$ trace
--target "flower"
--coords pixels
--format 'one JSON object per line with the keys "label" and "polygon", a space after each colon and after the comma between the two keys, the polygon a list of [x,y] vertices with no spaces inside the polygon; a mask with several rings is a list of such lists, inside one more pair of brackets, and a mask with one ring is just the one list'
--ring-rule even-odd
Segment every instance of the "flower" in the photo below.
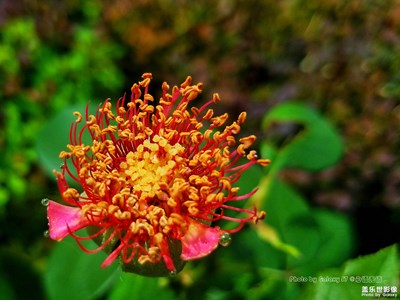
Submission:
{"label": "flower", "polygon": [[[104,250],[109,254],[101,266],[106,267],[119,257],[122,262],[123,270],[149,276],[162,276],[179,272],[187,261],[203,257],[211,253],[219,244],[226,245],[230,239],[229,234],[240,230],[246,222],[256,222],[265,216],[264,212],[239,207],[234,204],[253,195],[256,190],[244,195],[238,195],[239,189],[233,185],[252,164],[268,165],[269,159],[258,159],[255,151],[246,151],[257,139],[252,135],[239,139],[238,146],[235,137],[247,116],[243,111],[232,125],[224,126],[229,114],[214,116],[214,111],[207,107],[221,100],[217,94],[200,108],[187,106],[202,92],[202,84],[191,85],[191,76],[179,86],[174,86],[171,92],[167,82],[162,84],[162,96],[158,105],[153,105],[155,99],[147,91],[153,74],[145,73],[139,83],[132,86],[130,102],[124,97],[118,99],[115,112],[109,99],[100,105],[95,114],[89,114],[88,105],[84,116],[76,111],[77,120],[71,125],[69,150],[60,152],[60,156],[64,161],[61,172],[55,171],[60,192],[68,206],[49,200],[47,208],[50,238],[59,241],[69,235],[75,238],[79,246],[86,252],[91,253]],[[234,229],[223,229],[213,224],[219,220],[225,220],[239,224]],[[86,249],[83,240],[95,240],[99,247],[95,249]],[[69,186],[68,176],[79,184],[81,191]],[[82,236],[75,231],[87,228],[88,236]],[[92,141],[88,144],[83,143],[87,136]],[[246,158],[246,163],[239,163],[240,158]]]}

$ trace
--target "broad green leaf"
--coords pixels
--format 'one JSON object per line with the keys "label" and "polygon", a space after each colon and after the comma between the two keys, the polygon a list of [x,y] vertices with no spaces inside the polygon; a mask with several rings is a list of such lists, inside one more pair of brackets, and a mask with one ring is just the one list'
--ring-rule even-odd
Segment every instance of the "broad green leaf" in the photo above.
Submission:
{"label": "broad green leaf", "polygon": [[284,268],[286,257],[285,253],[272,246],[273,245],[259,237],[254,228],[249,228],[232,235],[232,244],[228,247],[219,247],[213,256],[217,259],[218,265],[220,270],[226,270],[227,274],[240,271],[240,273],[247,272],[254,272],[255,266],[260,267],[267,267],[277,269]]}
{"label": "broad green leaf", "polygon": [[109,295],[108,300],[133,299],[159,299],[166,300],[170,299],[172,300],[176,299],[176,296],[172,290],[167,286],[161,284],[166,282],[166,278],[151,278],[137,275],[129,273],[122,273],[119,279],[111,292],[110,297]]}
{"label": "broad green leaf", "polygon": [[16,293],[14,292],[8,279],[6,279],[6,277],[3,273],[0,273],[0,294],[4,299],[11,300],[17,299]]}
{"label": "broad green leaf", "polygon": [[347,262],[343,267],[329,270],[320,273],[315,277],[315,283],[308,283],[306,288],[300,299],[321,299],[332,300],[341,299],[345,300],[362,299],[370,299],[362,296],[362,287],[379,286],[394,286],[399,287],[399,273],[400,265],[397,252],[397,246],[394,245],[381,250],[377,253],[354,259]]}
{"label": "broad green leaf", "polygon": [[398,248],[396,244],[389,247],[383,249],[374,254],[362,257],[352,260],[346,264],[343,273],[348,276],[382,276],[384,281],[383,283],[387,285],[399,285],[399,280],[400,262],[398,256]]}
{"label": "broad green leaf", "polygon": [[0,299],[8,300],[19,299],[44,299],[45,295],[41,281],[40,275],[33,266],[32,261],[28,259],[26,255],[14,250],[17,248],[11,249],[6,249],[0,248]]}
{"label": "broad green leaf", "polygon": [[257,233],[260,239],[261,239],[268,242],[276,248],[281,250],[295,257],[299,257],[300,253],[297,248],[296,248],[289,244],[284,243],[281,239],[280,235],[278,233],[273,227],[269,225],[264,222],[260,222],[254,229]]}
{"label": "broad green leaf", "polygon": [[305,201],[289,186],[283,182],[275,178],[271,180],[270,176],[266,176],[260,181],[259,190],[251,199],[251,203],[260,209],[261,209],[267,212],[265,223],[260,224],[255,230],[260,238],[268,242],[275,247],[293,256],[298,257],[300,254],[298,250],[289,243],[282,239],[282,236],[285,232],[285,228],[291,229],[286,225],[289,223],[295,218],[309,212],[309,209]]}
{"label": "broad green leaf", "polygon": [[[69,299],[80,300],[96,299],[101,295],[113,284],[121,272],[116,262],[103,270],[100,266],[106,257],[106,253],[102,252],[94,254],[88,254],[81,250],[72,238],[68,237],[55,246],[48,262],[47,272],[45,274],[45,285],[49,299],[60,300],[71,300]],[[89,246],[92,250],[97,247],[91,240]]]}
{"label": "broad green leaf", "polygon": [[[338,133],[332,125],[315,111],[303,104],[294,102],[287,102],[272,109],[267,113],[263,120],[263,127],[266,128],[274,122],[295,122],[301,124],[306,128],[300,133],[278,153],[270,167],[276,172],[286,167],[299,168],[313,171],[322,169],[332,165],[339,159],[343,151],[343,143]],[[268,148],[264,144],[264,149]]]}
{"label": "broad green leaf", "polygon": [[279,232],[283,232],[284,227],[294,218],[309,213],[310,210],[307,204],[302,197],[293,190],[290,186],[278,179],[274,178],[272,179],[268,177],[264,178],[261,185],[267,185],[264,194],[261,193],[256,196],[262,198],[260,209],[266,211],[266,222],[276,228]]}
{"label": "broad green leaf", "polygon": [[313,209],[312,214],[318,225],[318,229],[320,238],[318,253],[313,259],[313,265],[321,269],[341,264],[344,261],[349,258],[352,252],[354,244],[354,232],[350,220],[346,215],[331,211],[319,209]]}
{"label": "broad green leaf", "polygon": [[246,294],[246,299],[253,300],[275,299],[277,300],[281,299],[282,300],[299,299],[297,295],[301,292],[299,286],[288,281],[286,277],[286,271],[268,268],[259,268],[258,272],[261,279],[259,283],[250,287]]}
{"label": "broad green leaf", "polygon": [[[258,296],[260,291],[258,287],[263,284],[264,279],[260,271],[266,269],[273,271],[275,278],[268,278],[268,282],[274,286],[285,279],[285,272],[277,270],[284,268],[285,258],[285,254],[271,246],[271,245],[258,238],[253,228],[247,228],[233,235],[232,244],[228,247],[219,247],[214,253],[208,257],[208,262],[212,261],[207,270],[202,270],[208,280],[207,282],[199,282],[200,287],[202,285],[208,288],[219,287],[227,292],[222,299],[247,299],[249,289],[253,288]],[[191,265],[199,265],[194,270],[198,274],[205,261],[198,261]],[[194,299],[204,299],[199,292]],[[233,274],[241,274],[232,279]],[[265,287],[262,292],[266,292],[269,288]],[[269,299],[264,297],[259,299]],[[271,280],[275,281],[272,284]],[[278,273],[281,273],[280,277]]]}
{"label": "broad green leaf", "polygon": [[288,269],[292,269],[296,268],[306,275],[310,275],[313,271],[309,265],[315,257],[319,254],[318,251],[320,243],[320,238],[318,230],[318,225],[312,217],[311,213],[304,213],[293,217],[290,221],[286,223],[282,230],[283,241],[297,248],[301,255],[296,257],[288,257],[287,266]]}
{"label": "broad green leaf", "polygon": [[208,289],[207,290],[205,296],[205,300],[222,300],[229,299],[230,297],[230,295],[229,291],[224,290],[216,288],[217,287],[212,287]]}
{"label": "broad green leaf", "polygon": [[313,209],[310,213],[296,218],[289,223],[283,234],[286,242],[298,248],[303,255],[299,259],[292,257],[288,257],[288,262],[289,268],[295,267],[298,274],[307,275],[313,274],[317,271],[329,267],[333,267],[338,265],[348,259],[351,253],[353,246],[353,234],[350,222],[347,217],[338,213],[325,210]]}
{"label": "broad green leaf", "polygon": [[276,178],[269,178],[272,176],[266,176],[261,180],[258,193],[252,197],[252,202],[258,207],[266,211],[267,215],[265,221],[266,223],[255,228],[260,238],[270,243],[278,249],[282,250],[289,254],[288,263],[290,268],[298,268],[299,272],[313,273],[322,267],[333,266],[342,262],[350,255],[352,247],[352,240],[353,234],[349,220],[344,216],[337,213],[322,210],[310,209],[304,199],[298,194],[290,186]]}

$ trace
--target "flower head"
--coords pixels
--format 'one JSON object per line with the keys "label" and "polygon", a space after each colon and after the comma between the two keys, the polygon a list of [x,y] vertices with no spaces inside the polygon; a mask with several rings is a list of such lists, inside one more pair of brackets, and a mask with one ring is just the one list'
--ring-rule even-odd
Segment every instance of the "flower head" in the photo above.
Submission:
{"label": "flower head", "polygon": [[[190,102],[195,99],[202,90],[202,84],[191,85],[190,76],[184,83],[171,89],[166,82],[162,86],[162,96],[158,104],[154,106],[154,100],[147,90],[152,77],[151,73],[144,73],[142,81],[132,86],[130,102],[124,97],[117,100],[115,112],[109,99],[93,114],[75,112],[77,119],[71,126],[69,150],[59,153],[64,162],[61,172],[55,171],[60,192],[68,207],[49,200],[48,208],[49,234],[52,239],[60,240],[69,235],[73,236],[84,251],[91,253],[105,249],[109,253],[101,267],[106,267],[119,257],[124,270],[150,276],[161,276],[180,271],[186,261],[200,258],[212,252],[221,242],[225,243],[229,234],[238,231],[248,221],[258,222],[266,213],[239,207],[234,204],[251,196],[255,191],[239,196],[239,188],[233,185],[252,164],[268,165],[269,161],[265,159],[258,159],[255,151],[246,151],[256,141],[253,135],[239,139],[238,144],[235,138],[246,118],[246,113],[241,113],[238,119],[230,125],[224,126],[229,114],[215,116],[209,105],[220,100],[218,94],[202,106],[188,108]],[[213,224],[220,219],[238,223],[234,229],[223,229]],[[86,249],[81,240],[94,239],[100,247],[94,250]],[[68,185],[66,177],[70,177],[80,185],[79,191]],[[80,236],[75,232],[86,227],[89,236]],[[84,144],[85,136],[92,141],[88,144]],[[246,158],[246,163],[239,163],[240,158]],[[234,217],[229,211],[237,213]]]}

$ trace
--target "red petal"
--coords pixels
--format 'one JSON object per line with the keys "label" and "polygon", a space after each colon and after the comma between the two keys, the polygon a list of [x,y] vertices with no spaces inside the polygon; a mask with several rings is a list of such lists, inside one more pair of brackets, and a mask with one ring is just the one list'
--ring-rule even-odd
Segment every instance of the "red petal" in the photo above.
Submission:
{"label": "red petal", "polygon": [[182,249],[181,258],[185,260],[191,260],[200,258],[205,256],[211,253],[218,245],[219,240],[220,236],[220,232],[219,228],[213,228],[201,223],[195,221],[191,221],[188,230],[181,240],[182,244]]}
{"label": "red petal", "polygon": [[81,212],[80,208],[76,207],[65,206],[58,203],[50,200],[47,208],[47,212],[49,224],[49,230],[50,238],[59,241],[66,237],[70,232],[74,232],[89,225],[90,222],[85,218],[83,218]]}

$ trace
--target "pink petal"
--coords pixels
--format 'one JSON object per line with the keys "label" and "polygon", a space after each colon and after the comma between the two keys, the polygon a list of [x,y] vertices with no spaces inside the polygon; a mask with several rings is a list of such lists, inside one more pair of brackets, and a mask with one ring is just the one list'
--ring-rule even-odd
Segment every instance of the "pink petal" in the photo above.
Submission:
{"label": "pink petal", "polygon": [[49,230],[50,238],[59,241],[66,237],[70,232],[74,232],[80,229],[89,225],[89,221],[85,218],[83,218],[81,212],[80,208],[76,207],[65,206],[58,203],[50,200],[47,208],[47,212],[49,224]]}
{"label": "pink petal", "polygon": [[184,236],[181,240],[182,244],[182,249],[181,258],[185,260],[191,260],[200,258],[209,254],[218,246],[220,236],[220,232],[219,228],[213,228],[201,223],[195,221],[191,221],[188,230]]}

